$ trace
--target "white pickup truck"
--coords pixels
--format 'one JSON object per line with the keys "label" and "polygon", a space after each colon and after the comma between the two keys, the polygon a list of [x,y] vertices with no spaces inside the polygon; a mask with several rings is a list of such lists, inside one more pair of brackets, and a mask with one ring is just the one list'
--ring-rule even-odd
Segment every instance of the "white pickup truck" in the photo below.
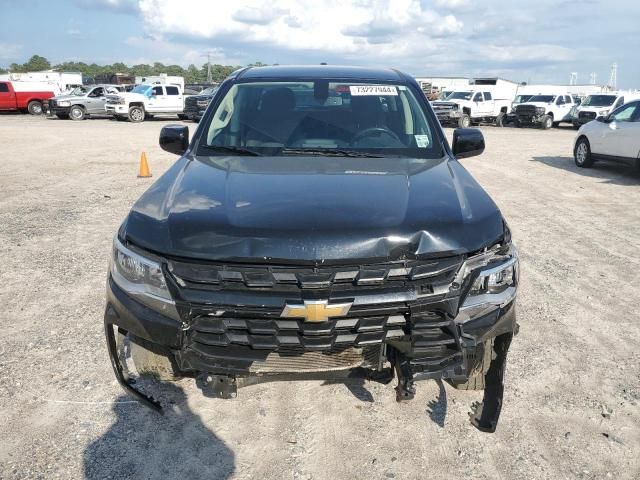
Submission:
{"label": "white pickup truck", "polygon": [[576,105],[572,95],[566,92],[558,92],[560,93],[534,95],[527,101],[516,106],[514,110],[517,125],[522,126],[538,126],[544,129],[548,129],[553,126],[557,126],[560,122],[572,122],[572,109]]}
{"label": "white pickup truck", "polygon": [[445,101],[436,101],[432,102],[432,106],[441,125],[456,124],[462,128],[468,128],[472,123],[487,122],[495,123],[496,125],[501,126],[504,118],[510,106],[512,99],[494,99],[491,91],[467,90],[469,91],[454,91],[447,97]]}
{"label": "white pickup truck", "polygon": [[162,115],[170,114],[175,115],[182,119],[187,117],[184,114],[184,97],[182,89],[179,85],[171,85],[157,84],[153,85],[143,84],[136,86],[132,91],[115,95],[108,95],[105,107],[107,114],[112,115],[117,118],[127,118],[132,122],[141,122],[145,119],[157,114]]}

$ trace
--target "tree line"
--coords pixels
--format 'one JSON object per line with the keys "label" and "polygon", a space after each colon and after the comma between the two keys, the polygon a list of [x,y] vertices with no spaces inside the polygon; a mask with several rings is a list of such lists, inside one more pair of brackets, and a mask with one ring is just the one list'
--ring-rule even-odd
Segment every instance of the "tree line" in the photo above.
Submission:
{"label": "tree line", "polygon": [[[44,56],[34,55],[24,64],[13,63],[6,68],[0,68],[0,73],[9,73],[33,72],[53,69],[60,72],[80,72],[85,76],[93,78],[99,75],[105,75],[117,73],[122,73],[137,76],[150,76],[165,73],[169,75],[185,77],[185,83],[207,83],[207,63],[199,67],[191,63],[186,69],[179,65],[166,65],[160,62],[155,62],[151,65],[147,64],[141,64],[129,66],[122,62],[118,62],[108,65],[99,65],[95,63],[88,64],[84,62],[65,62],[53,65]],[[213,82],[220,82],[240,66],[211,64],[211,74]],[[257,62],[251,66],[260,66],[265,64]]]}

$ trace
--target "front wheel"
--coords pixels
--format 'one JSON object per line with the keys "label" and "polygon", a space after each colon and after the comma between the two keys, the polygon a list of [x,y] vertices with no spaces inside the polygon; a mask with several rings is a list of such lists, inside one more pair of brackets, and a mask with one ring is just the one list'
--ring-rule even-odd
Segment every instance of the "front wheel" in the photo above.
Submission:
{"label": "front wheel", "polygon": [[129,109],[128,117],[131,122],[138,123],[144,121],[145,117],[145,115],[144,108],[140,106],[134,106]]}
{"label": "front wheel", "polygon": [[188,116],[184,114],[179,114],[177,115],[178,119],[183,120],[183,121],[188,120]]}
{"label": "front wheel", "polygon": [[73,120],[75,121],[84,120],[86,116],[84,109],[81,107],[76,105],[76,106],[71,107],[70,111],[69,112],[69,117]]}
{"label": "front wheel", "polygon": [[[469,374],[469,376],[466,382],[449,382],[455,389],[462,390],[481,390],[485,388],[485,376],[489,369],[492,361],[495,357],[494,346],[494,339],[489,339],[482,346],[482,357],[476,360]],[[476,359],[468,359],[470,362]]]}
{"label": "front wheel", "polygon": [[500,112],[496,118],[495,121],[495,125],[499,127],[503,127],[505,122],[505,116],[506,116],[504,112]]}
{"label": "front wheel", "polygon": [[459,118],[458,122],[458,126],[461,128],[469,128],[471,124],[471,120],[468,114],[464,114]]}
{"label": "front wheel", "polygon": [[41,115],[43,112],[43,107],[41,102],[37,100],[32,100],[34,101],[29,102],[27,108],[28,112],[33,115]]}
{"label": "front wheel", "polygon": [[553,125],[553,119],[552,117],[548,115],[544,115],[541,120],[541,127],[545,130],[550,129]]}
{"label": "front wheel", "polygon": [[577,141],[574,152],[574,156],[575,164],[579,167],[584,168],[588,168],[593,165],[593,161],[590,149],[590,145],[588,140],[586,137],[582,137]]}

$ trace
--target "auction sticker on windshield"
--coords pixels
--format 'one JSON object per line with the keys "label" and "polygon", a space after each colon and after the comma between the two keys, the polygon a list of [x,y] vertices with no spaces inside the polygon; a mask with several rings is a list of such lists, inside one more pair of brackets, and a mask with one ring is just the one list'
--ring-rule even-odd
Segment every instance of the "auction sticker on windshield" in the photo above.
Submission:
{"label": "auction sticker on windshield", "polygon": [[397,90],[395,86],[381,85],[359,85],[357,86],[350,86],[349,88],[352,96],[372,96],[391,95],[398,96]]}

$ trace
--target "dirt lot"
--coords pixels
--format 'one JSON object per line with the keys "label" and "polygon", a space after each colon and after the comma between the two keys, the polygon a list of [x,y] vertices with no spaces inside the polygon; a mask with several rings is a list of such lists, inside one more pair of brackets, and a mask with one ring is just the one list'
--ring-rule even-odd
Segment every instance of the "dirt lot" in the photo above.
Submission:
{"label": "dirt lot", "polygon": [[161,417],[127,398],[114,379],[105,349],[102,324],[106,265],[113,234],[134,201],[154,180],[136,178],[138,155],[146,150],[155,180],[176,158],[158,149],[157,136],[164,121],[151,121],[138,125],[98,119],[76,122],[2,114],[0,126],[0,478],[68,478],[409,479],[441,478],[566,479],[640,479],[640,324],[638,314],[640,273],[640,178],[625,167],[606,165],[590,170],[576,169],[570,156],[574,131],[557,129],[551,131],[484,128],[488,146],[484,156],[462,161],[501,206],[521,251],[522,280],[518,303],[521,330],[511,347],[503,413],[497,434],[482,434],[469,425],[467,413],[472,402],[481,399],[481,392],[462,392],[430,382],[420,383],[415,401],[396,405],[392,387],[370,384],[277,383],[246,387],[235,400],[206,399],[188,379],[167,390],[174,402]]}

